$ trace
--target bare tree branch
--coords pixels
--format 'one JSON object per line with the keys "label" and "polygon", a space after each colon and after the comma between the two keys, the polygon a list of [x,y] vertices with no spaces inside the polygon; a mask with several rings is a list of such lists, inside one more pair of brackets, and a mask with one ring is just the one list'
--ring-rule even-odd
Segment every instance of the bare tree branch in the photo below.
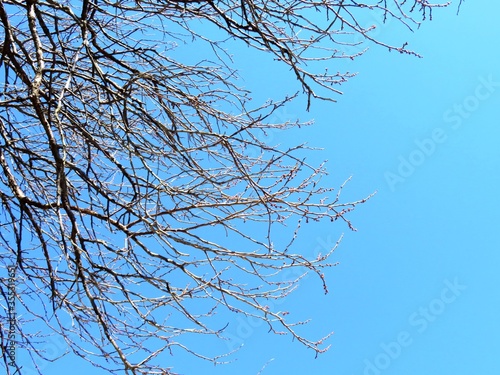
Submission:
{"label": "bare tree branch", "polygon": [[[369,197],[351,202],[341,201],[340,189],[322,187],[320,180],[326,172],[324,166],[312,166],[303,157],[304,143],[285,149],[261,141],[263,133],[308,125],[297,121],[275,122],[274,116],[294,99],[295,95],[253,106],[249,92],[238,86],[238,76],[228,46],[238,43],[269,54],[291,73],[310,104],[312,98],[334,101],[340,85],[354,74],[325,70],[325,61],[356,58],[364,52],[347,53],[345,47],[358,45],[348,38],[353,34],[391,50],[418,55],[405,47],[395,47],[371,36],[372,27],[364,27],[359,20],[367,12],[382,12],[384,19],[393,18],[411,30],[419,24],[409,14],[419,11],[423,19],[431,18],[433,9],[447,4],[385,0],[368,3],[351,1],[205,0],[86,0],[79,2],[64,0],[0,0],[1,44],[0,149],[0,263],[4,268],[16,263],[18,280],[17,301],[25,313],[17,325],[19,335],[16,345],[34,358],[48,358],[40,347],[43,341],[36,324],[66,340],[69,351],[108,371],[121,370],[131,374],[173,374],[157,360],[160,353],[179,349],[215,363],[226,362],[226,352],[215,358],[192,349],[183,340],[184,335],[195,334],[223,337],[226,324],[219,325],[213,317],[220,310],[262,319],[273,333],[286,333],[317,353],[327,350],[326,337],[314,341],[299,334],[295,327],[305,322],[288,322],[286,315],[268,308],[268,302],[291,294],[302,276],[284,282],[278,275],[291,268],[316,274],[327,293],[323,270],[335,264],[328,259],[335,249],[313,260],[296,250],[293,243],[304,222],[341,220],[354,230],[346,214]],[[176,51],[176,44],[190,41],[209,45],[213,54],[195,63]],[[5,351],[7,343],[7,312],[1,316],[0,338],[7,370],[11,371]],[[276,231],[290,234],[287,242],[276,241]],[[63,322],[66,316],[72,320],[69,329]],[[6,280],[0,284],[5,298]]]}

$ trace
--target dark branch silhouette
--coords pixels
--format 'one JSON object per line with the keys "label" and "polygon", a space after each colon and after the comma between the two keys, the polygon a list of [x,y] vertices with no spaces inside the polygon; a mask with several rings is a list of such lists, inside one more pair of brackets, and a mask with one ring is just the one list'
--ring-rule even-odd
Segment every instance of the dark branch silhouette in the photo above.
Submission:
{"label": "dark branch silhouette", "polygon": [[[70,351],[103,369],[134,374],[171,374],[157,359],[160,353],[179,349],[216,363],[223,357],[209,357],[182,344],[185,333],[224,337],[224,327],[211,318],[220,310],[262,319],[273,333],[287,333],[319,354],[327,349],[324,339],[312,340],[301,335],[283,313],[267,309],[268,301],[286,297],[302,277],[284,281],[277,276],[291,268],[315,274],[327,292],[323,269],[332,265],[329,258],[334,249],[312,260],[292,246],[302,224],[321,220],[342,221],[352,228],[346,214],[367,198],[344,203],[339,190],[320,186],[325,167],[309,165],[303,157],[304,145],[283,149],[261,141],[267,131],[281,131],[302,125],[297,121],[275,122],[272,117],[298,95],[254,106],[249,92],[237,86],[237,72],[231,61],[227,43],[246,45],[273,56],[295,80],[290,89],[303,89],[308,109],[313,98],[334,101],[340,85],[353,74],[325,70],[326,61],[331,68],[337,59],[354,59],[365,51],[349,52],[353,34],[390,50],[417,55],[406,46],[395,47],[371,36],[372,27],[363,27],[357,19],[376,11],[413,29],[420,24],[411,17],[412,10],[430,18],[434,7],[444,6],[421,1],[377,1],[370,3],[347,1],[292,1],[136,0],[112,1],[0,0],[1,79],[0,114],[0,265],[17,265],[17,302],[24,315],[18,322],[17,350],[27,351],[33,358],[45,358],[38,326],[64,338]],[[176,43],[208,44],[213,54],[197,62],[176,51]],[[8,345],[6,309],[1,317],[1,347]],[[276,230],[290,235],[286,244],[274,238]],[[3,351],[7,371],[15,372]],[[5,298],[7,285],[2,278],[1,291]],[[63,324],[68,316],[73,323],[69,328]]]}

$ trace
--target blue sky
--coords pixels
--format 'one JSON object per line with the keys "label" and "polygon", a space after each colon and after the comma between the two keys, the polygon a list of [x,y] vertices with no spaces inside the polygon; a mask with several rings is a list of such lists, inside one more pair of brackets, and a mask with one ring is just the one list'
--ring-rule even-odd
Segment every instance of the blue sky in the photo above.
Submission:
{"label": "blue sky", "polygon": [[[263,326],[252,327],[250,322],[238,322],[233,332],[240,332],[244,347],[234,356],[239,359],[224,368],[192,367],[185,373],[255,374],[270,360],[262,374],[338,374],[347,375],[406,374],[499,374],[498,358],[500,325],[497,320],[500,312],[499,294],[493,291],[499,281],[500,245],[499,236],[500,130],[500,54],[495,46],[500,36],[500,26],[497,21],[500,5],[493,2],[465,2],[458,17],[455,7],[434,12],[432,22],[423,24],[416,33],[396,33],[392,25],[379,25],[381,39],[405,42],[425,57],[420,59],[372,47],[365,55],[346,66],[346,70],[359,72],[358,76],[342,87],[344,94],[336,104],[315,102],[308,114],[299,99],[286,115],[315,120],[315,125],[301,131],[301,139],[324,149],[311,157],[318,162],[328,158],[330,174],[327,183],[337,187],[346,177],[353,176],[345,191],[346,198],[359,198],[377,190],[377,195],[350,215],[358,231],[350,234],[344,227],[327,223],[305,229],[300,244],[306,252],[336,240],[339,233],[345,231],[345,238],[334,256],[341,264],[328,272],[330,293],[324,297],[318,281],[312,277],[302,283],[297,293],[284,303],[284,309],[293,310],[297,318],[313,318],[307,329],[314,338],[333,329],[330,350],[316,359],[312,353],[286,337],[272,337]],[[292,78],[272,72],[272,79],[254,65],[244,76],[249,85],[271,84],[265,89],[279,92]],[[278,134],[273,141],[288,142],[287,134]],[[400,179],[391,184],[389,174],[400,174]],[[412,165],[404,170],[401,159]]]}
{"label": "blue sky", "polygon": [[[344,191],[345,200],[361,198],[375,191],[376,195],[367,203],[360,206],[350,216],[358,231],[354,233],[340,223],[323,223],[305,227],[297,244],[306,254],[331,245],[345,232],[344,239],[332,259],[341,263],[327,272],[330,293],[325,296],[318,280],[313,277],[303,280],[297,292],[282,303],[283,309],[293,311],[292,318],[312,318],[302,331],[313,339],[332,331],[336,332],[329,340],[331,350],[315,359],[313,353],[288,337],[272,336],[264,326],[242,318],[232,322],[227,330],[233,341],[212,344],[222,350],[244,344],[227,366],[216,366],[180,356],[164,359],[182,374],[228,374],[255,375],[264,367],[262,374],[374,375],[467,374],[499,374],[500,294],[495,289],[500,283],[500,197],[500,53],[497,45],[500,38],[500,2],[480,0],[464,2],[458,17],[455,4],[448,9],[434,11],[434,21],[425,23],[416,33],[402,33],[389,25],[379,25],[379,37],[386,40],[409,41],[409,47],[424,55],[423,59],[402,55],[372,46],[365,55],[343,67],[360,75],[341,87],[344,92],[336,104],[314,101],[310,112],[306,112],[303,97],[281,113],[284,117],[300,117],[305,120],[314,119],[315,125],[300,130],[300,139],[324,150],[308,156],[313,163],[327,159],[330,173],[324,184],[338,186],[348,177],[353,176]],[[256,99],[296,88],[291,74],[262,65],[245,61],[248,52],[234,51],[235,61],[241,65],[245,86],[261,90]],[[69,356],[59,363],[43,363],[44,374],[67,374],[69,365],[73,375],[100,372]],[[270,142],[295,142],[297,133],[270,134]]]}

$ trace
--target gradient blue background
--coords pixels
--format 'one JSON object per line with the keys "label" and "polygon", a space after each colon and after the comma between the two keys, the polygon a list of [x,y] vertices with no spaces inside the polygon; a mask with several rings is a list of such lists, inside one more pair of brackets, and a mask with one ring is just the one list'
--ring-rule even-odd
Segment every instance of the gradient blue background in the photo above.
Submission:
{"label": "gradient blue background", "polygon": [[[375,375],[469,374],[500,375],[500,292],[500,234],[500,130],[500,2],[479,0],[463,2],[460,14],[456,15],[457,4],[434,12],[433,22],[425,22],[416,33],[405,32],[393,22],[378,27],[378,37],[400,45],[404,42],[423,55],[423,60],[372,46],[362,58],[340,65],[330,61],[331,69],[357,71],[359,75],[341,87],[344,93],[336,104],[313,101],[310,113],[305,112],[305,99],[301,98],[280,114],[285,118],[315,119],[315,125],[296,132],[269,135],[269,142],[286,144],[300,139],[325,150],[309,155],[309,161],[318,163],[327,158],[330,174],[324,183],[336,187],[352,174],[352,181],[345,187],[344,200],[355,200],[376,191],[376,195],[349,216],[358,230],[354,233],[341,223],[322,223],[304,227],[296,249],[309,255],[334,242],[345,231],[344,239],[332,259],[341,263],[327,272],[330,293],[324,296],[319,280],[312,276],[303,281],[296,293],[283,302],[279,309],[293,311],[292,319],[313,319],[300,330],[312,339],[332,331],[336,332],[329,340],[331,350],[315,359],[314,353],[288,337],[268,335],[266,327],[242,318],[231,322],[227,332],[233,339],[226,344],[206,341],[207,349],[215,353],[243,345],[227,366],[214,366],[177,352],[173,357],[164,356],[165,366],[174,365],[180,374],[227,374],[256,375],[264,367],[261,374]],[[246,87],[257,90],[256,101],[297,88],[292,75],[245,49],[233,52]],[[55,363],[40,363],[44,374],[103,374],[72,356]],[[420,164],[392,188],[386,179],[387,172],[397,174],[402,159],[409,160],[411,154]],[[418,160],[418,145],[437,131],[444,135]],[[473,109],[451,121],[449,117],[458,104]],[[458,283],[462,289],[451,291],[446,283]],[[494,82],[487,90],[481,82],[489,79]],[[48,343],[55,352],[63,349]]]}

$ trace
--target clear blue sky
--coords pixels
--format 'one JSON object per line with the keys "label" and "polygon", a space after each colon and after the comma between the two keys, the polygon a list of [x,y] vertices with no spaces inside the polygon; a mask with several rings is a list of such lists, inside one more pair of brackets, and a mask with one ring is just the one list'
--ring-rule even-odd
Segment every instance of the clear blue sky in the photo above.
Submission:
{"label": "clear blue sky", "polygon": [[[227,374],[256,375],[267,362],[262,374],[373,375],[469,374],[499,375],[500,294],[495,290],[500,283],[500,106],[500,21],[500,1],[476,0],[463,3],[460,15],[456,16],[456,3],[448,9],[434,11],[434,21],[425,24],[415,33],[396,33],[391,25],[379,27],[380,38],[410,42],[409,47],[425,56],[419,59],[373,47],[361,58],[345,66],[360,75],[341,87],[344,92],[336,104],[314,102],[309,113],[305,113],[305,100],[299,100],[282,115],[315,119],[315,126],[300,130],[300,138],[325,149],[310,156],[311,161],[329,160],[327,184],[337,186],[350,175],[354,176],[345,190],[345,200],[361,198],[377,190],[376,196],[349,216],[359,231],[352,233],[340,223],[323,223],[305,228],[298,244],[306,254],[334,241],[344,231],[346,236],[333,258],[341,264],[327,272],[330,294],[324,296],[319,281],[312,277],[304,280],[297,292],[283,302],[283,309],[294,311],[292,317],[313,319],[304,329],[312,339],[334,330],[329,351],[315,359],[313,353],[288,337],[278,337],[267,333],[266,327],[242,319],[232,322],[227,331],[233,336],[227,348],[245,344],[232,358],[234,362],[221,367],[179,356],[165,358],[165,365],[173,364],[181,374]],[[247,87],[258,88],[266,85],[264,95],[257,95],[257,100],[296,85],[288,72],[277,72],[255,60],[248,64],[248,51],[234,51]],[[43,364],[44,374],[101,374],[73,357],[56,364]],[[286,143],[297,139],[294,131],[293,139],[285,134],[273,134],[273,141]],[[212,347],[224,350],[227,346],[215,343]]]}

